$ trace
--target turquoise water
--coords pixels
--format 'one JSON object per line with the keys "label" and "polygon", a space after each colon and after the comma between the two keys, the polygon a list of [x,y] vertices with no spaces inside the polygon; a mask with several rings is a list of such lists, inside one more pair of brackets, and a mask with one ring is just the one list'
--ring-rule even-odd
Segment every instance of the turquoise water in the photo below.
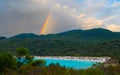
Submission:
{"label": "turquoise water", "polygon": [[[64,60],[58,59],[54,59],[44,58],[46,59],[42,59],[46,61],[46,66],[47,66],[52,63],[57,64],[55,63],[59,63],[61,66],[65,66],[67,68],[80,69],[85,69],[91,67],[92,67],[93,64],[95,64],[95,62],[82,60]],[[36,61],[38,58],[35,58]]]}

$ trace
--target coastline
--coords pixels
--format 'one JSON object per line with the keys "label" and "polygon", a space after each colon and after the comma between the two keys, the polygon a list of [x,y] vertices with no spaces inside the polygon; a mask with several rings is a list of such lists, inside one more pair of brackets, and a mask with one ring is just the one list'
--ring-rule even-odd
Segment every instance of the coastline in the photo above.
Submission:
{"label": "coastline", "polygon": [[89,61],[98,63],[102,63],[106,62],[110,59],[112,58],[110,57],[82,57],[68,56],[33,56],[37,59],[49,59],[62,60],[70,60],[83,61]]}

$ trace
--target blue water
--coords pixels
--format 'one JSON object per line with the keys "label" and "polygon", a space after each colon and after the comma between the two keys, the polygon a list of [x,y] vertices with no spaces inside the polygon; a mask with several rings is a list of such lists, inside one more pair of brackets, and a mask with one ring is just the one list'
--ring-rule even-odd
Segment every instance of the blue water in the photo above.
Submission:
{"label": "blue water", "polygon": [[[59,63],[60,66],[65,66],[67,68],[80,69],[86,69],[90,67],[92,67],[93,64],[95,64],[95,62],[82,60],[64,60],[58,59],[54,59],[44,58],[46,59],[42,59],[46,61],[46,66],[50,65],[52,63],[57,64],[55,63]],[[35,58],[36,61],[38,58]]]}

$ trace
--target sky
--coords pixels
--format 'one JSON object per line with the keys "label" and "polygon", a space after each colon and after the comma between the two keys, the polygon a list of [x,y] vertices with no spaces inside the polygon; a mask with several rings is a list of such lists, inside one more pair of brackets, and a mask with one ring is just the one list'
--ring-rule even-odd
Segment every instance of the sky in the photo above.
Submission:
{"label": "sky", "polygon": [[0,36],[11,36],[22,33],[26,33],[45,34],[51,34],[58,33],[71,30],[80,29],[87,30],[85,29],[102,28],[108,29],[114,32],[120,32],[120,0],[0,0]]}

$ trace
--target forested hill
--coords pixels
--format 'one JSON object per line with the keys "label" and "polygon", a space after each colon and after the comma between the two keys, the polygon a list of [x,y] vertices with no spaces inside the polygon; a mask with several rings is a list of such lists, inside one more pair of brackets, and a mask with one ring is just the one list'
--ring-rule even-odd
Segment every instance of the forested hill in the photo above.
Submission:
{"label": "forested hill", "polygon": [[69,39],[67,38],[72,39],[77,39],[88,40],[89,42],[89,39],[93,40],[110,39],[110,40],[113,39],[117,39],[118,38],[119,40],[120,36],[120,32],[112,32],[108,30],[100,28],[96,29],[86,30],[74,30],[61,33],[55,34],[41,35],[39,35],[31,33],[25,33],[21,34],[11,37],[12,38],[17,38],[15,39],[22,38],[20,39],[27,38],[31,38],[29,39],[33,38],[48,39]]}
{"label": "forested hill", "polygon": [[6,39],[6,37],[2,36],[1,35],[0,40]]}
{"label": "forested hill", "polygon": [[112,32],[108,30],[99,28],[98,29],[84,30],[74,30],[61,33],[56,34],[42,35],[38,35],[31,33],[26,33],[17,35],[9,38],[5,38],[1,40],[0,41],[0,51],[6,51],[15,52],[15,49],[18,47],[26,47],[30,50],[33,55],[71,55],[80,56],[78,55],[85,56],[120,56],[120,32]]}

